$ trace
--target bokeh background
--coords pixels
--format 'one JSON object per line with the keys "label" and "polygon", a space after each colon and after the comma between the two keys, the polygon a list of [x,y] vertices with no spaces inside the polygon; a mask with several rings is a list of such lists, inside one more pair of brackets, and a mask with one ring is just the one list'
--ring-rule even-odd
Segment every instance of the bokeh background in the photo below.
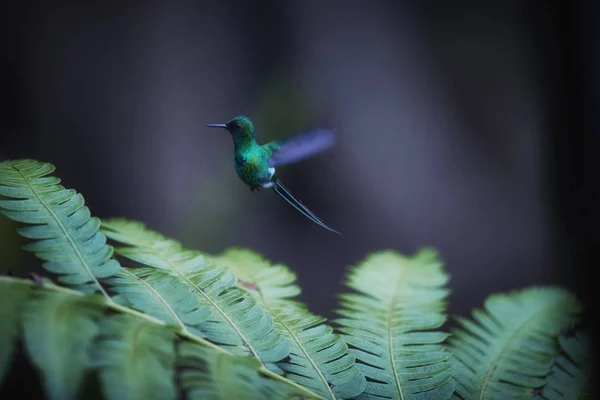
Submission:
{"label": "bokeh background", "polygon": [[[133,218],[196,249],[217,253],[231,246],[249,247],[297,272],[303,298],[314,312],[331,317],[346,269],[380,248],[412,253],[425,245],[437,249],[451,276],[451,313],[466,314],[491,292],[505,291],[535,284],[562,284],[586,298],[598,227],[598,137],[587,133],[593,126],[593,100],[598,98],[598,82],[592,72],[598,69],[598,9],[578,2],[504,1],[472,2],[417,1],[231,1],[182,2],[75,2],[9,1],[0,6],[0,116],[0,159],[30,157],[53,163],[65,186],[80,190],[95,216]],[[232,166],[232,140],[225,131],[206,128],[206,123],[222,123],[241,113],[253,119],[261,143],[319,123],[338,128],[337,147],[324,155],[277,170],[284,183],[321,218],[344,235],[337,236],[314,225],[270,192],[251,193],[238,179]],[[0,260],[22,272],[38,262],[19,250],[13,223],[0,217]]]}

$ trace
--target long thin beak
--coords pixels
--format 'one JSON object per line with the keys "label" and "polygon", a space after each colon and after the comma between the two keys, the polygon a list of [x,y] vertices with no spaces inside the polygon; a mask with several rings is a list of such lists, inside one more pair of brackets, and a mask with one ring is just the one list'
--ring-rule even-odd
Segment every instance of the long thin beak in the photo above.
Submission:
{"label": "long thin beak", "polygon": [[206,126],[210,127],[219,128],[227,128],[227,125],[225,124],[209,124]]}

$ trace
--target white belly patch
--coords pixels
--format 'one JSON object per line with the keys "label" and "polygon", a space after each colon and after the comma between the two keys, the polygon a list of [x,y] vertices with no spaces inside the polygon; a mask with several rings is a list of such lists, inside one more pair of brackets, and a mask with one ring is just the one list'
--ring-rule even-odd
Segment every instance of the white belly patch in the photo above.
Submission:
{"label": "white belly patch", "polygon": [[[270,188],[275,184],[272,182],[268,182],[264,184],[263,183],[262,188]],[[275,173],[275,169],[274,167],[270,167],[268,170],[270,174],[270,178],[272,178]]]}

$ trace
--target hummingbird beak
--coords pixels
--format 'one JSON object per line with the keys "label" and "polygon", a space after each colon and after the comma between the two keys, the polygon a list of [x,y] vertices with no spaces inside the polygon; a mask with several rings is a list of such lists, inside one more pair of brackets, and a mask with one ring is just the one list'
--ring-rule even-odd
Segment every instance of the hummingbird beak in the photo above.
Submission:
{"label": "hummingbird beak", "polygon": [[220,128],[227,128],[227,125],[225,124],[208,124],[207,127]]}

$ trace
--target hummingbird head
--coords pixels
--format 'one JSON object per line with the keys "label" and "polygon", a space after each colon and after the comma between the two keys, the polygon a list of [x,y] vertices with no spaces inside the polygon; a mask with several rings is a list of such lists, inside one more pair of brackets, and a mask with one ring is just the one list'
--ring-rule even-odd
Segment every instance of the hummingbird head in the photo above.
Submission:
{"label": "hummingbird head", "polygon": [[235,141],[254,138],[254,128],[252,123],[250,119],[244,116],[238,116],[233,118],[225,124],[210,124],[206,126],[211,127],[223,128],[227,130],[231,134]]}

